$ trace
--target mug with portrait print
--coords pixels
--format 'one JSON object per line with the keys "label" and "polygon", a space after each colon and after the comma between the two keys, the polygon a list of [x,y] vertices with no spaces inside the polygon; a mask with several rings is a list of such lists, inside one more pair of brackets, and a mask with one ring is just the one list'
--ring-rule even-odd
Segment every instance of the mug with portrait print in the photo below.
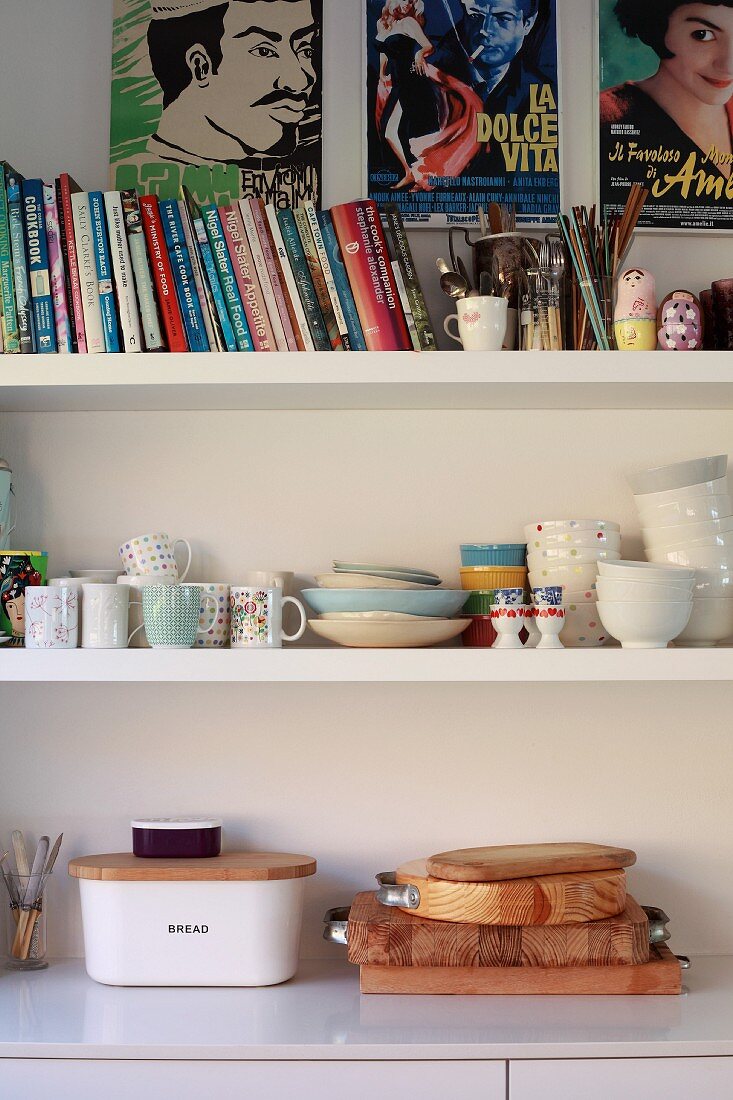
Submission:
{"label": "mug with portrait print", "polygon": [[35,587],[46,584],[48,561],[48,553],[37,550],[13,550],[0,556],[0,634],[10,634],[12,647],[24,645],[26,592],[29,587]]}

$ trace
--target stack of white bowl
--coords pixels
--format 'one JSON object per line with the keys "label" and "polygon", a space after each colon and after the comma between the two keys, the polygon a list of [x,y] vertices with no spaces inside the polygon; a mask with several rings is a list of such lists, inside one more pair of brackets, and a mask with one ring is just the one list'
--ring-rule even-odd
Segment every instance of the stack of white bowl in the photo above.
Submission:
{"label": "stack of white bowl", "polygon": [[687,627],[677,639],[677,644],[689,646],[713,646],[733,635],[733,503],[726,478],[727,454],[684,462],[644,472],[631,480],[641,524],[648,562],[681,566],[695,571],[692,613]]}
{"label": "stack of white bowl", "polygon": [[565,626],[559,638],[565,647],[599,647],[607,640],[607,632],[598,618],[596,584],[599,562],[619,560],[620,556],[620,528],[617,523],[605,520],[583,519],[545,520],[527,525],[524,530],[527,541],[530,588],[560,586],[564,589]]}
{"label": "stack of white bowl", "polygon": [[599,563],[599,576],[597,582],[598,601],[597,608],[599,616],[608,633],[619,641],[623,648],[642,649],[666,648],[670,641],[679,637],[689,621],[692,607],[692,589],[695,582],[695,571],[672,565],[663,565],[619,560]]}

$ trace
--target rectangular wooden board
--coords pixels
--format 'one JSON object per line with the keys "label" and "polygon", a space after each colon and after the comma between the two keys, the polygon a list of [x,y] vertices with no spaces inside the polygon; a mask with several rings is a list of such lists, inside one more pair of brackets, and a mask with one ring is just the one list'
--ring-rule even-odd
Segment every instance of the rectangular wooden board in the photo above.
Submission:
{"label": "rectangular wooden board", "polygon": [[433,920],[380,904],[371,891],[356,895],[351,908],[348,927],[348,958],[353,964],[399,967],[560,967],[575,966],[610,967],[645,963],[649,957],[648,919],[640,906],[628,894],[625,911],[618,916],[586,923],[563,925],[515,926],[460,924]]}
{"label": "rectangular wooden board", "polygon": [[365,994],[484,995],[643,995],[663,996],[679,995],[682,990],[680,963],[665,944],[650,947],[650,959],[647,963],[624,966],[547,968],[542,967],[404,967],[378,965],[363,965],[360,969],[360,991]]}

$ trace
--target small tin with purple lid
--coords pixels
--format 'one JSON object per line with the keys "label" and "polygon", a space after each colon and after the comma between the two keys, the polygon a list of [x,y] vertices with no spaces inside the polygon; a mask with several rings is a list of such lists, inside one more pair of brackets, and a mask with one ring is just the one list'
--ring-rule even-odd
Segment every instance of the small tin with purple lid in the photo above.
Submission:
{"label": "small tin with purple lid", "polygon": [[133,852],[135,856],[145,858],[207,858],[219,856],[221,849],[222,820],[205,817],[177,817],[175,818],[158,818],[136,819],[131,822],[133,838]]}

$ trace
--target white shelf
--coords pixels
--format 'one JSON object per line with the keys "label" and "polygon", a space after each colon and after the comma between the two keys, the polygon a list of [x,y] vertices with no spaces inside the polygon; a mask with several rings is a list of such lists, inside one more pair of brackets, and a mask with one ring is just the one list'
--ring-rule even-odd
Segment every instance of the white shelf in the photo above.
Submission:
{"label": "white shelf", "polygon": [[665,353],[485,353],[437,352],[420,354],[408,353],[191,354],[67,356],[46,355],[0,356],[0,411],[36,411],[279,409],[704,409],[733,408],[733,357],[727,353],[705,352],[690,356]]}
{"label": "white shelf", "polygon": [[357,968],[334,956],[334,960],[303,961],[296,977],[284,985],[261,989],[167,988],[118,988],[99,985],[86,976],[82,960],[52,960],[49,970],[30,974],[4,973],[0,982],[0,1058],[297,1060],[603,1058],[733,1056],[733,959],[726,956],[695,958],[683,981],[690,994],[677,997],[490,997],[441,997],[359,996]]}
{"label": "white shelf", "polygon": [[351,649],[305,647],[268,650],[98,650],[36,651],[3,648],[0,652],[0,682],[217,682],[420,683],[502,683],[724,681],[733,679],[733,648],[625,651],[618,648],[553,651],[495,651],[483,649],[444,648],[412,649]]}

